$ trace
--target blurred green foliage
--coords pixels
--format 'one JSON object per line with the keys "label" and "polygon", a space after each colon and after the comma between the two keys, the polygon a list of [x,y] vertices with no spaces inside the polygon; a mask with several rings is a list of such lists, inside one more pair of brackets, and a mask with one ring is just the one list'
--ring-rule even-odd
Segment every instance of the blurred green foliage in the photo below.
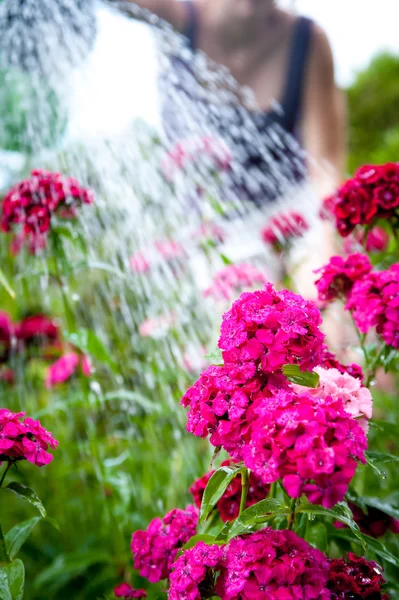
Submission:
{"label": "blurred green foliage", "polygon": [[368,67],[357,74],[353,83],[347,91],[349,107],[349,157],[348,168],[350,173],[363,164],[368,163],[381,163],[398,160],[399,156],[399,56],[384,52],[374,57]]}

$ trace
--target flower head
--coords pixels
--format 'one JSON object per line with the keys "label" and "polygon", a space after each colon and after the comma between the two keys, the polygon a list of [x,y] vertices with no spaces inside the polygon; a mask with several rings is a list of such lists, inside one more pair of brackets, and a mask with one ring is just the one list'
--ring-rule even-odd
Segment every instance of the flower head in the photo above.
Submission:
{"label": "flower head", "polygon": [[77,180],[57,173],[52,173],[41,170],[31,172],[31,178],[23,181],[14,186],[5,196],[2,205],[1,227],[4,232],[13,232],[15,236],[13,247],[18,252],[26,239],[29,243],[30,250],[34,253],[45,246],[48,233],[50,229],[53,216],[57,214],[61,218],[68,218],[76,216],[78,208],[83,204],[90,204],[94,202],[94,197],[89,190],[81,186]]}
{"label": "flower head", "polygon": [[51,433],[41,426],[40,422],[27,417],[23,419],[26,413],[14,413],[6,409],[0,409],[0,462],[6,461],[12,463],[25,459],[34,464],[40,467],[51,462],[54,457],[47,451],[49,447],[55,449],[59,444],[53,437]]}
{"label": "flower head", "polygon": [[291,531],[274,531],[270,527],[259,532],[233,539],[225,549],[221,572],[216,585],[216,591],[219,596],[227,600],[261,600],[268,598],[287,600],[329,600],[330,596],[327,587],[328,559],[318,550],[313,548]]}
{"label": "flower head", "polygon": [[388,346],[399,349],[399,263],[395,263],[387,271],[373,271],[359,281],[354,285],[345,308],[351,311],[356,324],[362,333],[366,333],[374,326],[377,332]]}
{"label": "flower head", "polygon": [[223,555],[223,549],[216,545],[207,545],[202,542],[198,542],[194,548],[185,551],[182,556],[177,559],[174,565],[170,578],[169,600],[200,600],[205,597],[209,598],[214,595],[215,581],[215,573],[219,570]]}
{"label": "flower head", "polygon": [[65,382],[78,372],[79,366],[84,377],[89,377],[91,373],[91,366],[88,358],[84,355],[77,354],[76,352],[69,352],[60,357],[58,360],[48,367],[46,379],[46,387],[51,388],[57,385]]}
{"label": "flower head", "polygon": [[194,435],[205,438],[209,435],[211,444],[217,447],[221,446],[236,460],[242,460],[243,447],[250,440],[252,423],[255,417],[254,409],[263,398],[271,395],[287,385],[285,378],[280,374],[270,375],[255,375],[255,369],[250,363],[247,368],[229,369],[225,367],[212,366],[208,368],[182,398],[181,404],[189,408],[187,430]]}
{"label": "flower head", "polygon": [[286,214],[279,214],[272,218],[262,232],[262,238],[264,242],[272,246],[276,251],[280,252],[290,246],[294,240],[302,236],[309,230],[309,226],[305,219],[301,214],[292,211]]}
{"label": "flower head", "polygon": [[320,312],[313,303],[305,300],[300,296],[286,290],[278,292],[268,283],[264,290],[250,293],[243,293],[228,312],[223,315],[219,348],[223,350],[224,365],[229,369],[240,364],[252,365],[253,371],[268,373],[280,372],[284,364],[298,364],[303,372],[320,364],[324,350],[324,334],[320,331],[321,319]]}
{"label": "flower head", "polygon": [[169,577],[174,562],[179,549],[195,534],[198,520],[198,513],[196,508],[190,505],[185,510],[174,509],[161,519],[156,517],[145,531],[141,530],[135,532],[132,537],[131,548],[133,555],[135,569],[139,570],[141,576],[154,583]]}
{"label": "flower head", "polygon": [[388,595],[383,593],[381,589],[385,581],[382,575],[382,569],[378,564],[372,561],[367,562],[365,558],[359,557],[349,551],[347,560],[343,559],[330,560],[330,568],[328,578],[328,587],[331,591],[330,600],[345,600],[349,598],[376,600],[388,600]]}
{"label": "flower head", "polygon": [[142,599],[147,597],[147,592],[143,589],[134,589],[126,583],[121,583],[120,585],[114,588],[114,593],[115,597],[119,598],[123,598],[125,600],[131,598]]}
{"label": "flower head", "polygon": [[41,344],[58,340],[59,336],[59,330],[58,326],[53,319],[41,314],[35,314],[27,317],[17,324],[16,323],[15,334],[19,343],[25,346]]}
{"label": "flower head", "polygon": [[372,266],[367,255],[357,254],[353,254],[344,260],[341,256],[335,256],[330,259],[329,263],[316,272],[321,274],[315,283],[318,291],[319,300],[326,302],[330,302],[340,297],[346,299],[351,291],[355,282],[360,280],[372,270]]}
{"label": "flower head", "polygon": [[298,498],[304,493],[310,502],[331,508],[343,499],[357,468],[357,461],[365,463],[365,451],[367,447],[367,439],[361,427],[344,408],[342,400],[329,397],[322,398],[316,397],[309,393],[296,394],[289,391],[281,391],[273,397],[262,401],[255,410],[259,418],[253,422],[250,442],[243,449],[245,465],[265,483],[272,483],[281,478],[288,494],[293,498]]}
{"label": "flower head", "polygon": [[344,237],[348,236],[358,225],[372,225],[379,219],[390,219],[398,215],[399,203],[399,163],[389,163],[384,165],[365,165],[358,170],[353,178],[348,180],[337,192],[334,197],[334,210],[337,228],[340,234]]}

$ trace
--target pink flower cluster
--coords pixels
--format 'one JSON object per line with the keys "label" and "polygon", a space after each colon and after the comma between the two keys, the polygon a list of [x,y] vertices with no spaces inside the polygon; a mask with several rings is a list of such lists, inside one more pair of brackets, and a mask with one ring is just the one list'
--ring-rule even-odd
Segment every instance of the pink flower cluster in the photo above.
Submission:
{"label": "pink flower cluster", "polygon": [[4,461],[12,463],[25,459],[39,467],[48,464],[52,461],[53,456],[47,451],[49,447],[55,449],[58,445],[58,443],[53,437],[51,433],[41,426],[40,422],[27,417],[22,420],[25,415],[25,412],[14,413],[6,409],[0,409],[0,463]]}
{"label": "pink flower cluster", "polygon": [[381,591],[381,587],[384,585],[385,581],[382,575],[382,570],[380,566],[373,561],[367,562],[364,558],[356,556],[349,551],[347,560],[343,559],[330,560],[330,567],[328,579],[328,587],[330,591],[330,600],[347,600],[351,598],[358,600],[389,600],[389,596]]}
{"label": "pink flower cluster", "polygon": [[49,367],[47,371],[46,382],[46,387],[51,388],[67,381],[80,370],[84,377],[90,377],[92,370],[88,357],[84,355],[73,352],[68,352],[62,356],[51,365]]}
{"label": "pink flower cluster", "polygon": [[286,364],[298,364],[303,372],[321,364],[324,348],[324,334],[320,332],[321,318],[320,312],[313,303],[305,300],[300,296],[286,290],[278,292],[268,283],[262,291],[242,294],[223,317],[219,347],[223,352],[224,364],[231,370],[243,368],[255,375],[256,371],[271,373],[278,371]]}
{"label": "pink flower cluster", "polygon": [[335,399],[328,396],[320,398],[307,393],[297,394],[285,391],[281,391],[272,398],[264,400],[255,410],[258,417],[253,425],[250,443],[244,449],[244,463],[265,483],[272,483],[281,478],[287,493],[293,498],[298,498],[304,493],[311,503],[320,504],[328,508],[343,500],[357,467],[357,461],[365,463],[365,451],[367,447],[367,439],[361,427],[345,410],[341,398]]}
{"label": "pink flower cluster", "polygon": [[289,531],[276,531],[268,528],[251,535],[233,539],[226,548],[223,559],[221,573],[216,585],[216,593],[225,600],[263,600],[267,598],[286,600],[323,600],[329,600],[329,593],[326,586],[328,567],[328,559],[318,550],[313,548],[293,532]]}
{"label": "pink flower cluster", "polygon": [[186,139],[176,144],[174,148],[166,155],[161,164],[161,170],[168,182],[173,182],[181,171],[188,169],[193,164],[200,163],[203,169],[207,168],[211,171],[225,171],[230,168],[232,160],[232,155],[230,150],[226,143],[222,140],[211,136],[198,137],[200,136]]}
{"label": "pink flower cluster", "polygon": [[262,232],[262,238],[264,242],[272,246],[276,251],[280,252],[290,246],[294,240],[302,236],[309,230],[309,226],[304,217],[298,213],[294,212],[291,212],[287,214],[280,214],[272,218]]}
{"label": "pink flower cluster", "polygon": [[173,563],[180,548],[195,534],[198,521],[198,512],[195,506],[189,505],[185,510],[175,509],[162,518],[157,518],[153,520],[145,531],[141,530],[135,532],[132,537],[131,548],[134,559],[134,568],[139,570],[141,576],[153,583],[169,578]]}
{"label": "pink flower cluster", "polygon": [[340,256],[333,256],[328,263],[317,271],[320,275],[315,284],[317,288],[319,300],[328,303],[338,298],[342,298],[346,299],[351,291],[355,282],[360,280],[372,270],[372,266],[367,255],[356,253],[349,256],[345,259]]}
{"label": "pink flower cluster", "polygon": [[258,403],[266,396],[287,385],[285,378],[281,375],[272,375],[268,377],[260,375],[253,377],[254,371],[250,365],[248,378],[242,370],[237,374],[224,367],[212,366],[202,373],[199,379],[186,393],[183,397],[181,403],[185,407],[189,407],[187,430],[194,435],[205,438],[210,434],[210,443],[216,447],[222,446],[236,461],[243,460],[243,447],[250,441],[252,424],[256,416],[254,410]]}
{"label": "pink flower cluster", "polygon": [[[232,521],[238,517],[242,490],[241,475],[237,475],[232,481],[217,504],[217,509],[223,522]],[[250,473],[249,480],[249,485],[245,509],[266,498],[270,490],[270,486],[264,484],[252,473]],[[199,509],[201,506],[202,500],[205,489],[211,477],[215,471],[211,471],[193,483],[189,490],[193,497],[195,504]],[[222,462],[221,466],[230,466],[234,464],[230,459]]]}
{"label": "pink flower cluster", "polygon": [[1,227],[3,231],[15,233],[12,245],[12,251],[16,253],[20,250],[25,241],[29,242],[30,251],[34,253],[46,245],[47,236],[50,229],[53,216],[57,214],[60,218],[69,218],[77,216],[77,209],[83,204],[91,204],[95,201],[92,193],[87,189],[81,186],[77,180],[57,173],[53,173],[41,170],[31,172],[31,178],[23,181],[14,186],[5,196],[2,205]]}
{"label": "pink flower cluster", "polygon": [[312,547],[293,532],[284,530],[277,531],[267,528],[256,533],[235,538],[227,546],[206,545],[201,541],[193,548],[186,551],[175,562],[170,579],[169,600],[199,600],[216,596],[224,600],[263,600],[267,598],[275,600],[336,600],[363,599],[388,600],[388,595],[383,593],[381,589],[385,582],[379,565],[349,553],[347,559],[330,560],[320,551]]}
{"label": "pink flower cluster", "polygon": [[346,309],[352,312],[353,317],[357,326],[362,333],[367,333],[373,326],[387,345],[399,349],[399,263],[395,263],[386,271],[373,271],[365,276],[353,286],[349,299],[346,305]]}
{"label": "pink flower cluster", "polygon": [[[32,348],[36,357],[39,348],[41,358],[46,360],[62,354],[47,370],[46,385],[49,389],[68,380],[80,369],[85,378],[91,375],[91,367],[88,357],[74,351],[67,352],[63,355],[59,328],[55,320],[41,314],[30,315],[21,321],[14,324],[9,314],[0,312],[0,362],[5,362],[9,360],[11,348],[14,347],[15,352],[29,353]],[[14,383],[14,374],[12,370],[4,369],[2,379],[10,383]]]}
{"label": "pink flower cluster", "polygon": [[115,597],[119,598],[123,598],[125,600],[130,598],[134,598],[139,599],[147,598],[147,592],[143,589],[134,589],[126,583],[121,583],[119,586],[115,587],[114,592]]}
{"label": "pink flower cluster", "polygon": [[380,219],[391,220],[398,215],[399,207],[399,163],[389,163],[384,165],[367,165],[360,168],[352,179],[348,180],[337,192],[333,198],[335,219],[337,228],[342,237],[346,237],[359,225],[365,225],[370,226]]}
{"label": "pink flower cluster", "polygon": [[[373,402],[370,390],[362,385],[360,380],[352,376],[348,373],[342,373],[337,369],[328,369],[321,367],[317,367],[313,370],[320,376],[319,388],[312,390],[307,390],[308,394],[315,396],[323,400],[328,397],[333,399],[342,401],[346,412],[356,419],[360,418],[360,421],[372,419]],[[303,392],[305,388],[298,386],[293,387],[299,393]]]}
{"label": "pink flower cluster", "polygon": [[211,297],[217,300],[233,300],[237,293],[242,291],[247,288],[259,287],[265,285],[269,279],[264,273],[254,266],[249,264],[241,264],[239,265],[231,265],[227,266],[221,270],[215,275],[211,286],[204,291],[203,295],[206,297]]}

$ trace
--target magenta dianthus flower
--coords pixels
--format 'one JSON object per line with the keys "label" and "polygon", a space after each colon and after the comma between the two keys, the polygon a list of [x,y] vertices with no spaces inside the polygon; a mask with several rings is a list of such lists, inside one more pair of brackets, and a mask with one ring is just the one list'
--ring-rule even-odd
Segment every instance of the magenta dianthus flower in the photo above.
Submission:
{"label": "magenta dianthus flower", "polygon": [[183,397],[181,403],[185,407],[189,407],[187,430],[194,435],[205,438],[209,435],[211,444],[217,447],[221,446],[236,460],[242,460],[242,450],[245,444],[249,442],[252,423],[255,417],[254,409],[260,401],[288,385],[283,375],[277,374],[267,376],[260,374],[255,376],[255,365],[250,364],[244,365],[247,369],[229,369],[224,367],[214,366],[209,367]]}
{"label": "magenta dianthus flower", "polygon": [[168,600],[200,600],[203,598],[209,598],[214,595],[215,587],[215,574],[219,571],[223,555],[223,548],[216,545],[207,545],[200,541],[196,546],[191,549],[185,551],[183,555],[176,560],[170,578],[170,587]]}
{"label": "magenta dianthus flower", "polygon": [[293,532],[284,530],[276,531],[268,528],[256,533],[233,539],[226,548],[220,576],[216,585],[216,593],[225,600],[262,600],[269,598],[287,600],[329,600],[330,596],[327,586],[328,560],[322,552],[313,548]]}
{"label": "magenta dianthus flower", "polygon": [[147,592],[143,589],[134,589],[126,583],[122,583],[114,588],[114,593],[115,597],[124,599],[125,600],[130,598],[134,598],[139,599],[147,598]]}
{"label": "magenta dianthus flower", "polygon": [[134,560],[134,568],[138,570],[141,576],[154,583],[169,577],[174,561],[179,550],[195,534],[198,521],[198,510],[190,504],[185,510],[175,509],[169,512],[165,517],[152,520],[147,529],[136,531],[132,536],[131,548]]}
{"label": "magenta dianthus flower", "polygon": [[358,461],[365,463],[365,451],[367,447],[367,439],[360,425],[344,410],[343,401],[328,397],[321,399],[305,393],[299,394],[282,391],[270,399],[265,399],[256,409],[259,418],[253,422],[250,442],[244,449],[244,463],[265,483],[272,483],[281,478],[288,494],[293,498],[298,498],[304,493],[312,504],[321,504],[329,509],[342,500],[355,473]]}
{"label": "magenta dianthus flower", "polygon": [[50,463],[54,457],[47,451],[49,447],[54,449],[58,446],[58,442],[53,437],[51,433],[41,426],[40,422],[27,417],[22,420],[25,415],[25,412],[14,413],[6,409],[0,409],[0,463],[4,461],[11,463],[26,459],[30,462],[40,467]]}
{"label": "magenta dianthus flower", "polygon": [[354,285],[348,301],[345,308],[351,312],[357,326],[362,333],[367,333],[373,326],[387,345],[399,349],[399,263],[395,263],[386,271],[374,271],[370,273]]}
{"label": "magenta dianthus flower", "polygon": [[262,238],[265,243],[271,245],[278,252],[290,247],[290,246],[294,240],[303,236],[309,229],[309,225],[305,219],[301,214],[292,211],[286,214],[279,214],[270,219],[267,225],[262,232]]}
{"label": "magenta dianthus flower", "polygon": [[300,296],[286,290],[278,292],[268,283],[264,290],[250,293],[243,293],[223,317],[219,347],[223,352],[224,365],[230,370],[238,365],[252,365],[253,370],[268,373],[279,372],[284,364],[298,364],[303,371],[311,369],[321,363],[324,350],[324,334],[320,331],[321,319],[320,312],[312,302],[305,300]]}
{"label": "magenta dianthus flower", "polygon": [[326,302],[330,302],[340,297],[346,299],[351,291],[355,282],[360,280],[372,270],[372,265],[367,255],[358,254],[352,254],[345,259],[340,256],[333,256],[328,263],[316,272],[321,274],[315,283],[317,288],[319,300]]}

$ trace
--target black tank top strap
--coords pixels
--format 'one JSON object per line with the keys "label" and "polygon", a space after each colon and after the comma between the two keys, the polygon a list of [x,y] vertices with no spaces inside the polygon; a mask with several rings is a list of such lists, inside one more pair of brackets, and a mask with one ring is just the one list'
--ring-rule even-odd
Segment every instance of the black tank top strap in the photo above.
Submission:
{"label": "black tank top strap", "polygon": [[183,4],[184,4],[186,11],[186,16],[185,27],[183,33],[188,39],[190,47],[194,52],[197,48],[198,34],[199,23],[198,25],[198,16],[196,6],[192,0],[184,0]]}
{"label": "black tank top strap", "polygon": [[286,83],[282,101],[282,108],[284,112],[284,127],[291,133],[293,133],[299,120],[302,107],[302,101],[305,77],[312,35],[313,25],[313,21],[305,17],[299,17],[295,23],[290,55],[289,59]]}

